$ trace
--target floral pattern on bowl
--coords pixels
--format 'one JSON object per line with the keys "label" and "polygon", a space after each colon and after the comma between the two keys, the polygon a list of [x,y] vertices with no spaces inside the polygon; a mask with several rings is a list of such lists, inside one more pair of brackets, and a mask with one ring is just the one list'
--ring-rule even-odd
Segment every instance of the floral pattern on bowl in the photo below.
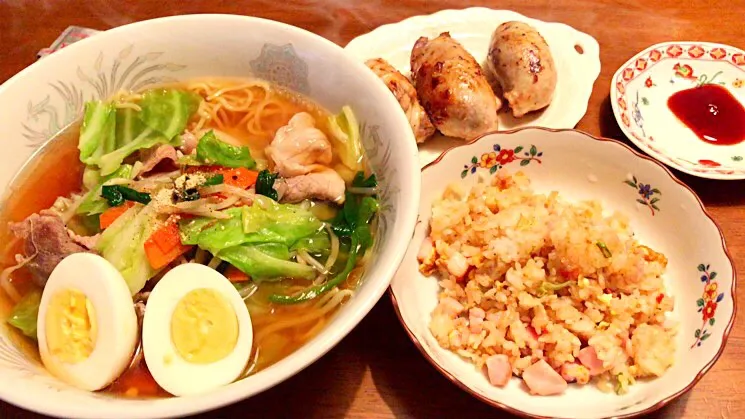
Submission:
{"label": "floral pattern on bowl", "polygon": [[633,57],[620,67],[613,77],[610,91],[611,105],[620,128],[631,141],[652,157],[673,168],[696,176],[715,179],[745,179],[745,143],[728,146],[713,145],[702,141],[667,108],[667,100],[673,93],[704,84],[718,84],[728,89],[741,103],[745,103],[745,51],[726,45],[701,42],[669,42],[651,46]]}
{"label": "floral pattern on bowl", "polygon": [[356,295],[330,321],[329,325],[313,339],[283,360],[249,377],[209,393],[189,397],[188,403],[180,398],[148,399],[126,399],[78,390],[49,375],[35,358],[18,349],[4,322],[7,309],[4,299],[0,305],[0,398],[9,403],[50,416],[85,418],[125,418],[129,419],[183,417],[233,403],[265,390],[295,374],[332,348],[368,313],[386,290],[408,243],[406,239],[414,228],[420,183],[415,142],[405,116],[390,93],[364,65],[349,58],[340,47],[312,33],[278,22],[243,16],[221,15],[192,15],[169,17],[122,26],[75,43],[37,62],[0,86],[0,124],[5,135],[0,163],[0,183],[5,200],[13,191],[8,187],[21,172],[26,162],[65,127],[81,117],[84,101],[106,98],[121,89],[140,89],[159,84],[202,77],[267,77],[281,85],[312,94],[313,100],[335,113],[345,105],[351,106],[360,123],[361,141],[379,184],[381,206],[372,263],[362,279]]}
{"label": "floral pattern on bowl", "polygon": [[512,162],[518,161],[520,166],[525,166],[534,161],[540,164],[543,153],[538,151],[535,145],[531,145],[527,148],[521,145],[518,146],[513,149],[502,149],[499,144],[493,144],[493,151],[482,154],[480,158],[473,156],[470,161],[470,164],[464,165],[464,169],[461,173],[461,178],[465,178],[469,174],[475,174],[478,168],[483,168],[488,169],[490,174],[496,173],[499,169]]}
{"label": "floral pattern on bowl", "polygon": [[[452,148],[423,169],[419,222],[403,262],[391,284],[391,293],[398,316],[411,339],[436,369],[460,387],[486,403],[518,415],[536,418],[571,418],[575,419],[626,418],[652,412],[689,390],[713,365],[721,354],[734,321],[735,311],[735,270],[721,231],[694,192],[678,180],[663,166],[616,141],[591,137],[578,131],[528,128],[511,132],[489,134],[471,143]],[[428,233],[432,202],[440,197],[446,185],[457,182],[467,187],[474,184],[480,176],[490,176],[494,166],[500,166],[495,170],[522,171],[528,175],[535,190],[542,193],[557,191],[567,200],[601,200],[606,211],[620,211],[628,217],[638,241],[666,255],[669,261],[664,279],[667,293],[674,298],[675,307],[669,319],[679,325],[676,346],[675,363],[666,374],[655,380],[639,380],[625,395],[605,394],[593,386],[570,387],[563,395],[548,397],[531,396],[518,378],[514,378],[503,388],[494,387],[474,365],[438,345],[428,326],[440,291],[437,278],[425,276],[420,272],[417,257],[420,246]],[[526,157],[523,150],[531,145],[542,154],[540,163],[517,164],[515,149],[522,147],[519,157]],[[468,162],[467,175],[463,176],[464,162]],[[492,153],[503,158],[501,163]],[[692,228],[681,229],[681,224]]]}

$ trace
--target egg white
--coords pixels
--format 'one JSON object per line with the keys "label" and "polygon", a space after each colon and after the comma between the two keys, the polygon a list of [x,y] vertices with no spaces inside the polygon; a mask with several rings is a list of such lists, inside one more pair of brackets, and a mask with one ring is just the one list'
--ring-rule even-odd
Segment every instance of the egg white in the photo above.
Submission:
{"label": "egg white", "polygon": [[[116,379],[129,366],[138,338],[138,325],[131,295],[124,279],[115,267],[105,259],[92,253],[75,253],[63,259],[53,271],[46,284],[41,298],[37,323],[37,336],[40,355],[44,365],[49,372],[72,385],[85,390],[94,391],[104,388]],[[93,306],[97,328],[97,335],[91,355],[81,362],[70,364],[64,362],[50,353],[46,336],[46,316],[50,301],[56,293],[65,290],[76,290],[84,294]]]}
{"label": "egg white", "polygon": [[[253,330],[250,316],[244,302],[235,288],[222,274],[204,265],[189,263],[180,265],[168,272],[156,285],[148,298],[143,325],[143,352],[149,370],[156,382],[166,391],[177,396],[183,396],[202,393],[235,381],[241,374],[247,365],[251,352],[253,340]],[[190,363],[180,356],[172,341],[171,334],[171,324],[174,311],[180,300],[193,290],[202,288],[211,289],[223,297],[235,313],[238,323],[238,337],[234,348],[226,357],[213,363],[205,364]]]}

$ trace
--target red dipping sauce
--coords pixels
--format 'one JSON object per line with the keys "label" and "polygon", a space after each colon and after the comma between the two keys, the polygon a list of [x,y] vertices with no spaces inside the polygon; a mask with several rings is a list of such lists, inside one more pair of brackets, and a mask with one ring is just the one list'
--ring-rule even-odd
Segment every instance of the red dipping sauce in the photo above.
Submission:
{"label": "red dipping sauce", "polygon": [[677,118],[689,128],[703,141],[715,145],[732,145],[745,141],[745,109],[739,101],[725,88],[719,85],[711,84],[706,84],[699,87],[683,90],[672,95],[667,102],[669,108]]}

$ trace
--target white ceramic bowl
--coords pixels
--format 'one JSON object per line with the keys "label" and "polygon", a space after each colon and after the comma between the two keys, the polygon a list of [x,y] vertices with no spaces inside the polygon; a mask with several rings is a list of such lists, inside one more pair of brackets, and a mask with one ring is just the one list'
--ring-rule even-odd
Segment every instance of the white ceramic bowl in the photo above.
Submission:
{"label": "white ceramic bowl", "polygon": [[[616,141],[596,138],[574,130],[555,131],[531,128],[507,133],[489,134],[469,144],[453,148],[422,170],[422,183],[429,186],[422,189],[419,220],[412,242],[391,286],[392,295],[399,317],[411,338],[430,362],[450,380],[483,401],[519,415],[540,418],[554,417],[579,419],[622,418],[650,412],[662,406],[689,389],[711,368],[723,350],[735,316],[735,270],[720,229],[707,213],[695,193],[671,175],[667,168]],[[604,394],[591,385],[580,387],[571,386],[563,395],[548,397],[532,396],[522,387],[520,379],[514,377],[504,389],[491,386],[484,373],[453,353],[440,347],[428,327],[432,312],[436,305],[439,288],[436,277],[425,277],[418,272],[417,252],[428,232],[432,204],[448,183],[459,182],[469,185],[476,183],[477,171],[487,171],[495,166],[493,162],[486,168],[477,168],[483,160],[508,162],[494,170],[522,171],[530,177],[534,190],[545,193],[556,190],[567,200],[601,199],[606,211],[617,210],[627,214],[639,241],[666,255],[669,261],[664,279],[667,291],[675,298],[675,307],[669,318],[679,323],[675,363],[662,378],[634,384],[626,395]],[[699,303],[708,282],[718,284],[713,320],[703,321]],[[482,155],[495,153],[485,160]]]}
{"label": "white ceramic bowl", "polygon": [[666,102],[674,93],[705,84],[716,84],[725,88],[741,103],[745,104],[745,51],[727,45],[691,41],[685,42],[667,42],[650,46],[630,59],[618,69],[611,80],[610,94],[611,104],[618,124],[626,136],[644,152],[671,167],[695,176],[714,179],[729,180],[745,179],[745,142],[732,145],[715,145],[701,140],[670,111]]}
{"label": "white ceramic bowl", "polygon": [[165,18],[132,24],[99,34],[70,46],[39,61],[0,86],[0,124],[4,139],[0,162],[0,184],[6,197],[9,184],[22,166],[50,137],[79,116],[84,101],[110,96],[119,88],[140,89],[152,84],[208,76],[253,76],[266,79],[306,94],[331,111],[338,112],[343,105],[351,105],[361,123],[364,147],[379,180],[382,204],[375,257],[356,296],[350,300],[320,334],[286,359],[246,379],[201,396],[142,401],[118,399],[103,394],[78,391],[51,377],[39,364],[22,353],[8,340],[6,326],[0,327],[0,398],[27,409],[54,416],[84,418],[122,418],[179,417],[232,403],[262,391],[292,376],[331,349],[367,314],[386,289],[402,258],[414,228],[420,189],[419,167],[414,139],[405,117],[393,96],[362,63],[348,57],[340,47],[318,36],[292,26],[257,18],[223,15],[195,15]]}

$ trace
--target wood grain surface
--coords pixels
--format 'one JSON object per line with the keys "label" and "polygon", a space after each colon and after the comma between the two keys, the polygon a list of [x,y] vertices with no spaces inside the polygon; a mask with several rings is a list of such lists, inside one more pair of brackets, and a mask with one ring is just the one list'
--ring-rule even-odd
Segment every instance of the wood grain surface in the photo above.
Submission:
{"label": "wood grain surface", "polygon": [[[141,20],[164,16],[194,13],[226,13],[250,15],[282,21],[317,33],[341,45],[383,24],[392,23],[411,16],[431,13],[442,9],[478,6],[513,10],[540,20],[563,22],[591,35],[599,41],[602,71],[595,85],[587,113],[577,127],[592,134],[625,140],[613,117],[608,98],[610,78],[617,68],[634,54],[652,44],[665,41],[711,41],[745,48],[742,18],[745,8],[745,1],[693,0],[531,0],[473,1],[451,0],[322,0],[312,1],[166,0],[136,1],[80,0],[0,0],[0,83],[35,61],[37,51],[50,45],[67,26],[76,25],[102,30]],[[198,417],[285,418],[453,418],[507,418],[511,416],[482,404],[441,376],[420,354],[402,330],[387,295],[350,335],[324,357],[294,377],[268,391],[249,400]],[[745,418],[745,316],[739,316],[723,356],[694,389],[651,417],[670,418]],[[696,190],[724,232],[741,278],[745,278],[745,190],[743,182],[708,181],[677,173],[679,178]],[[0,402],[0,418],[34,418],[39,416]],[[739,307],[745,307],[744,293],[738,300]]]}

